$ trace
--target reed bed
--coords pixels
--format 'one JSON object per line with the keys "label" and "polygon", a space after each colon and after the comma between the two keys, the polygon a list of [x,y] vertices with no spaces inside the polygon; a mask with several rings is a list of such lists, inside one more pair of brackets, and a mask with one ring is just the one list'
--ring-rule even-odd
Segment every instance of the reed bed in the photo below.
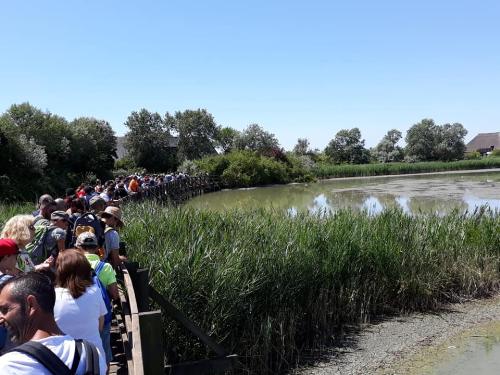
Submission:
{"label": "reed bed", "polygon": [[312,172],[315,177],[320,178],[351,177],[389,175],[419,173],[461,170],[500,168],[500,157],[488,157],[483,159],[473,160],[463,160],[451,162],[428,162],[408,163],[404,162],[396,163],[388,163],[366,164],[357,165],[351,164],[342,164],[338,165],[326,163],[319,163],[313,168]]}
{"label": "reed bed", "polygon": [[35,209],[35,205],[31,203],[0,203],[0,230],[2,229],[6,221],[12,217],[18,214],[31,214]]}
{"label": "reed bed", "polygon": [[[331,343],[344,325],[366,321],[375,315],[386,312],[436,309],[441,303],[465,298],[487,296],[500,289],[500,215],[485,208],[466,214],[455,212],[444,216],[432,215],[411,216],[397,210],[389,210],[375,216],[363,212],[341,211],[326,217],[299,214],[292,218],[285,213],[261,210],[218,213],[163,207],[152,203],[128,204],[125,209],[126,226],[121,234],[128,245],[130,258],[151,269],[152,284],[218,341],[242,358],[241,372],[252,374],[279,373],[292,368],[306,351],[321,348]],[[168,318],[164,316],[165,340],[170,361],[185,361],[207,355],[206,349]]]}

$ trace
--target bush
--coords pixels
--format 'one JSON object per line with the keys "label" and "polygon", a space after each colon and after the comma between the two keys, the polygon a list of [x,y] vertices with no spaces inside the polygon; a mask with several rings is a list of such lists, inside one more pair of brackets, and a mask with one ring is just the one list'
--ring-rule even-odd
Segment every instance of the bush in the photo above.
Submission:
{"label": "bush", "polygon": [[289,154],[285,154],[278,149],[273,153],[268,156],[259,154],[253,151],[243,151],[239,150],[233,151],[227,154],[214,156],[195,161],[199,169],[211,175],[221,177],[224,185],[228,187],[244,187],[273,184],[280,184],[292,182],[299,182],[310,181],[314,179],[310,171],[314,163],[308,157],[299,157]]}
{"label": "bush", "polygon": [[114,165],[114,169],[119,170],[119,169],[126,170],[131,170],[137,167],[134,161],[131,157],[126,156],[122,158],[115,161]]}
{"label": "bush", "polygon": [[481,154],[477,151],[473,151],[475,152],[471,152],[465,153],[464,158],[466,160],[476,160],[481,159]]}
{"label": "bush", "polygon": [[200,170],[196,163],[190,160],[186,160],[181,163],[181,164],[177,169],[177,171],[184,173],[190,176],[195,176],[199,174],[200,174]]}

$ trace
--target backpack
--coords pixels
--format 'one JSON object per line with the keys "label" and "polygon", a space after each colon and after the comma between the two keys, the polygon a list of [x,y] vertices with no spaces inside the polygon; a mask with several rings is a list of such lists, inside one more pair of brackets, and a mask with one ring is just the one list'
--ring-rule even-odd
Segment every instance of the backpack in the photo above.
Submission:
{"label": "backpack", "polygon": [[93,274],[93,281],[99,288],[107,310],[104,320],[104,324],[109,324],[112,319],[112,306],[110,298],[106,288],[99,278],[99,273],[104,269],[105,262],[99,261],[97,264]]}
{"label": "backpack", "polygon": [[104,232],[103,227],[99,218],[94,213],[88,212],[77,218],[76,219],[73,225],[71,244],[72,248],[75,244],[78,236],[82,233],[87,232],[91,232],[96,235],[99,247],[102,247],[104,243]]}
{"label": "backpack", "polygon": [[43,365],[48,371],[55,375],[74,375],[79,365],[82,352],[82,347],[85,347],[86,359],[85,375],[100,375],[99,355],[95,346],[91,344],[87,340],[75,340],[75,352],[71,368],[68,368],[64,362],[48,348],[44,345],[35,341],[29,341],[11,350],[26,354],[33,358],[39,363]]}
{"label": "backpack", "polygon": [[50,253],[52,249],[46,249],[46,242],[49,234],[54,228],[47,225],[42,224],[36,225],[35,223],[35,234],[33,239],[31,243],[27,244],[25,248],[29,255],[35,265],[37,265],[43,262],[51,255]]}

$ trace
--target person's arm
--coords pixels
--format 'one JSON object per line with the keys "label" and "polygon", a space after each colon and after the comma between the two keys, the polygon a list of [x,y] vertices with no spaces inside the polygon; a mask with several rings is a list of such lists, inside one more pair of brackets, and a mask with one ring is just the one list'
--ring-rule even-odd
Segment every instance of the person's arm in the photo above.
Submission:
{"label": "person's arm", "polygon": [[105,318],[104,316],[100,316],[98,321],[99,327],[99,332],[102,332],[104,327],[104,318]]}
{"label": "person's arm", "polygon": [[119,292],[118,287],[116,282],[107,286],[107,290],[112,300],[117,301],[119,300]]}
{"label": "person's arm", "polygon": [[111,230],[105,233],[106,241],[106,246],[110,248],[106,250],[108,254],[107,261],[116,269],[122,262],[119,255],[119,246],[120,240],[118,232],[115,230]]}
{"label": "person's arm", "polygon": [[110,250],[108,259],[111,265],[116,269],[122,262],[119,255],[119,248]]}
{"label": "person's arm", "polygon": [[58,252],[60,252],[64,251],[66,247],[65,246],[65,238],[63,238],[58,240],[57,239],[57,244]]}

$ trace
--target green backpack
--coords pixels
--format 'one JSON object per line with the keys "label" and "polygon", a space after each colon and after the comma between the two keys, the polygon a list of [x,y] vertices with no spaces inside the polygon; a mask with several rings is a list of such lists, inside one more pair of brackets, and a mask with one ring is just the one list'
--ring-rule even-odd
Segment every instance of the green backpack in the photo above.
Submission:
{"label": "green backpack", "polygon": [[50,228],[49,225],[41,224],[35,225],[35,234],[32,242],[26,245],[26,250],[35,265],[41,264],[43,262],[50,256],[50,249],[46,249],[46,242],[49,234],[53,228]]}

